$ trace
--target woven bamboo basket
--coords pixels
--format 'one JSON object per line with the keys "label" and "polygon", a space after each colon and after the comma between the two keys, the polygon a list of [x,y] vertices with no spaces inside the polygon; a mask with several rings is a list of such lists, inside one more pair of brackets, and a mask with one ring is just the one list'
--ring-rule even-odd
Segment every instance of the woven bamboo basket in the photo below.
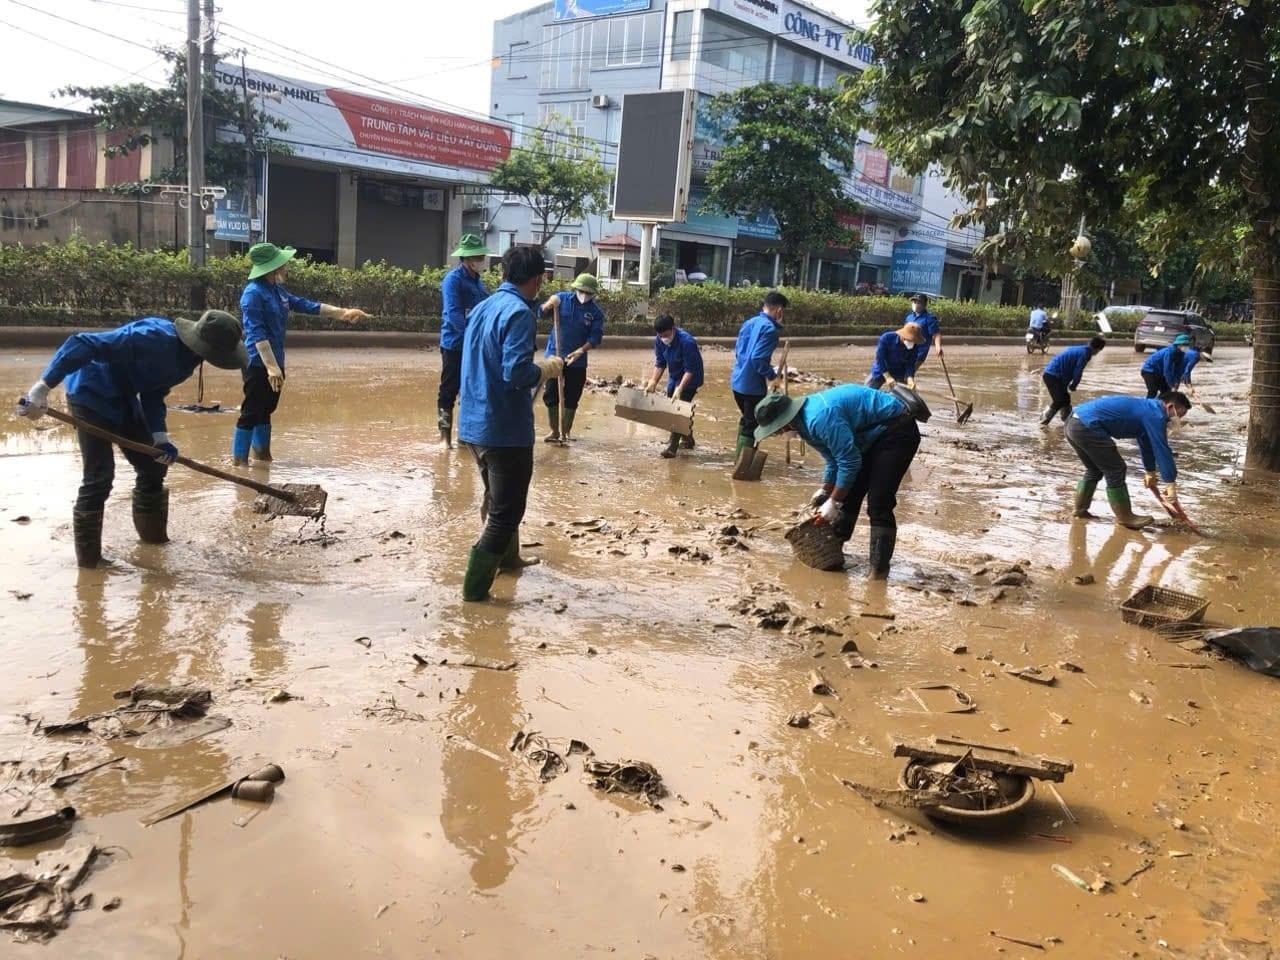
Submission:
{"label": "woven bamboo basket", "polygon": [[824,571],[840,570],[844,568],[843,545],[834,532],[829,524],[816,522],[816,518],[810,517],[786,532],[785,537],[790,543],[795,557],[807,566]]}

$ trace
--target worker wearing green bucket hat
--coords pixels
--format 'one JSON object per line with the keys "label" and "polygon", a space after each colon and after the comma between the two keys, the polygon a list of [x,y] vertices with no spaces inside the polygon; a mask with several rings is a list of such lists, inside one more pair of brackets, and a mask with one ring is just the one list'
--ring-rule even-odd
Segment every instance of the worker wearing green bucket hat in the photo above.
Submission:
{"label": "worker wearing green bucket hat", "polygon": [[242,294],[240,306],[249,361],[243,373],[244,398],[233,436],[232,455],[234,465],[247,466],[251,447],[256,460],[271,461],[271,417],[277,408],[285,377],[285,335],[290,312],[306,313],[350,323],[369,318],[361,309],[336,307],[291,294],[283,285],[290,262],[297,253],[294,248],[262,242],[252,246],[248,253],[250,264],[249,281]]}
{"label": "worker wearing green bucket hat", "polygon": [[[548,413],[551,431],[543,440],[552,443],[565,443],[569,441],[579,402],[585,386],[588,364],[587,353],[602,343],[605,318],[603,310],[596,301],[599,291],[598,279],[590,273],[581,273],[575,279],[570,290],[554,294],[541,306],[542,317],[556,316],[545,349],[545,357],[559,356],[564,359],[563,391],[560,384],[549,382],[545,386],[543,399]],[[560,404],[563,397],[563,435],[561,431]]]}
{"label": "worker wearing green bucket hat", "polygon": [[1193,348],[1193,340],[1188,334],[1178,334],[1171,344],[1156,351],[1143,363],[1140,373],[1147,390],[1147,398],[1152,399],[1166,392],[1178,389],[1182,383],[1187,382],[1187,352]]}
{"label": "worker wearing green bucket hat", "polygon": [[478,234],[463,234],[451,256],[459,258],[459,263],[443,279],[441,286],[443,312],[440,331],[441,375],[438,396],[438,427],[441,438],[447,445],[452,446],[453,412],[460,388],[463,341],[467,320],[475,307],[490,295],[480,276],[490,255]]}

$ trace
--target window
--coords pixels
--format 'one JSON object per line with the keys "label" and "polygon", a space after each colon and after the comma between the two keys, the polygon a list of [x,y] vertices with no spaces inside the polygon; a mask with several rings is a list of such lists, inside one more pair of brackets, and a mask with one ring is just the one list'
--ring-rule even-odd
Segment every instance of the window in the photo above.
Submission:
{"label": "window", "polygon": [[567,251],[575,251],[579,249],[580,234],[567,234],[562,236],[561,249]]}
{"label": "window", "polygon": [[540,105],[539,114],[539,126],[550,125],[564,128],[564,136],[577,142],[578,146],[573,155],[580,155],[582,143],[586,140],[586,122],[589,100],[555,103],[545,103]]}
{"label": "window", "polygon": [[821,86],[825,88],[841,89],[841,78],[854,76],[853,72],[837,67],[829,61],[823,63]]}
{"label": "window", "polygon": [[605,65],[610,67],[637,65],[657,59],[661,41],[661,13],[651,13],[633,16],[613,18],[607,22],[608,36]]}
{"label": "window", "polygon": [[505,119],[512,129],[512,148],[518,148],[522,145],[524,136],[524,125],[525,115],[521,113],[506,115]]}
{"label": "window", "polygon": [[734,79],[749,83],[762,82],[767,78],[769,42],[766,38],[738,27],[728,21],[707,15],[704,19],[700,58],[702,62],[718,67],[732,74]]}
{"label": "window", "polygon": [[499,255],[505,254],[507,250],[515,246],[517,234],[515,231],[504,231],[499,233]]}
{"label": "window", "polygon": [[692,11],[676,12],[673,19],[671,53],[669,58],[673,61],[689,61],[691,56],[693,19],[694,15]]}
{"label": "window", "polygon": [[528,41],[521,41],[510,44],[507,60],[507,79],[525,79],[527,75],[527,67],[528,53],[523,49],[529,46]]}
{"label": "window", "polygon": [[[544,27],[542,49],[539,53],[542,66],[541,71],[540,90],[568,89],[584,89],[588,87],[588,75],[591,64],[593,36],[597,23],[573,23]],[[601,32],[607,30],[607,24],[601,23],[599,27]]]}
{"label": "window", "polygon": [[774,82],[782,84],[803,84],[814,85],[817,81],[818,59],[780,42],[777,46],[773,76]]}

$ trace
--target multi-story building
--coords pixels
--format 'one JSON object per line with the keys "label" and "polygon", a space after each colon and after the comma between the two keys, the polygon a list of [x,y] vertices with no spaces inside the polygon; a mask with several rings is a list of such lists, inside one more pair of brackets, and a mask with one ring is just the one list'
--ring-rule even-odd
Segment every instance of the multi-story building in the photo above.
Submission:
{"label": "multi-story building", "polygon": [[[777,283],[776,225],[768,215],[749,221],[706,212],[704,179],[724,143],[705,108],[714,95],[765,81],[832,86],[869,65],[872,54],[854,25],[797,0],[554,0],[495,22],[491,117],[513,127],[517,147],[522,132],[557,117],[595,149],[608,167],[616,162],[623,94],[664,89],[694,89],[698,105],[690,202],[686,220],[658,228],[658,256],[689,274],[698,270],[724,283]],[[852,174],[845,179],[845,192],[862,210],[848,225],[862,234],[862,250],[826,249],[811,256],[809,283],[828,289],[852,291],[860,285],[927,291],[953,297],[978,298],[980,273],[970,258],[978,234],[949,230],[948,224],[958,205],[936,176],[914,177],[898,169],[866,134],[857,147]],[[592,257],[605,237],[616,247],[620,235],[639,239],[639,225],[613,222],[605,214],[562,225],[546,245],[552,253]],[[492,247],[502,250],[515,243],[539,241],[529,210],[517,197],[492,196],[478,218]],[[613,272],[612,281],[626,281],[626,259],[606,255]]]}

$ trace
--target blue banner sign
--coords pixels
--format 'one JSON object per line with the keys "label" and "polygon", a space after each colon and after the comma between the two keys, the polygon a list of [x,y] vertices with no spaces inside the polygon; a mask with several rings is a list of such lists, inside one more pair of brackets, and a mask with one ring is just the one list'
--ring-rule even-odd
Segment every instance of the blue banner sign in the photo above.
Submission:
{"label": "blue banner sign", "polygon": [[889,288],[894,292],[919,292],[940,295],[946,254],[946,247],[915,240],[904,240],[894,244]]}
{"label": "blue banner sign", "polygon": [[652,7],[652,0],[555,0],[553,17],[555,21],[560,21],[591,18],[646,11]]}

